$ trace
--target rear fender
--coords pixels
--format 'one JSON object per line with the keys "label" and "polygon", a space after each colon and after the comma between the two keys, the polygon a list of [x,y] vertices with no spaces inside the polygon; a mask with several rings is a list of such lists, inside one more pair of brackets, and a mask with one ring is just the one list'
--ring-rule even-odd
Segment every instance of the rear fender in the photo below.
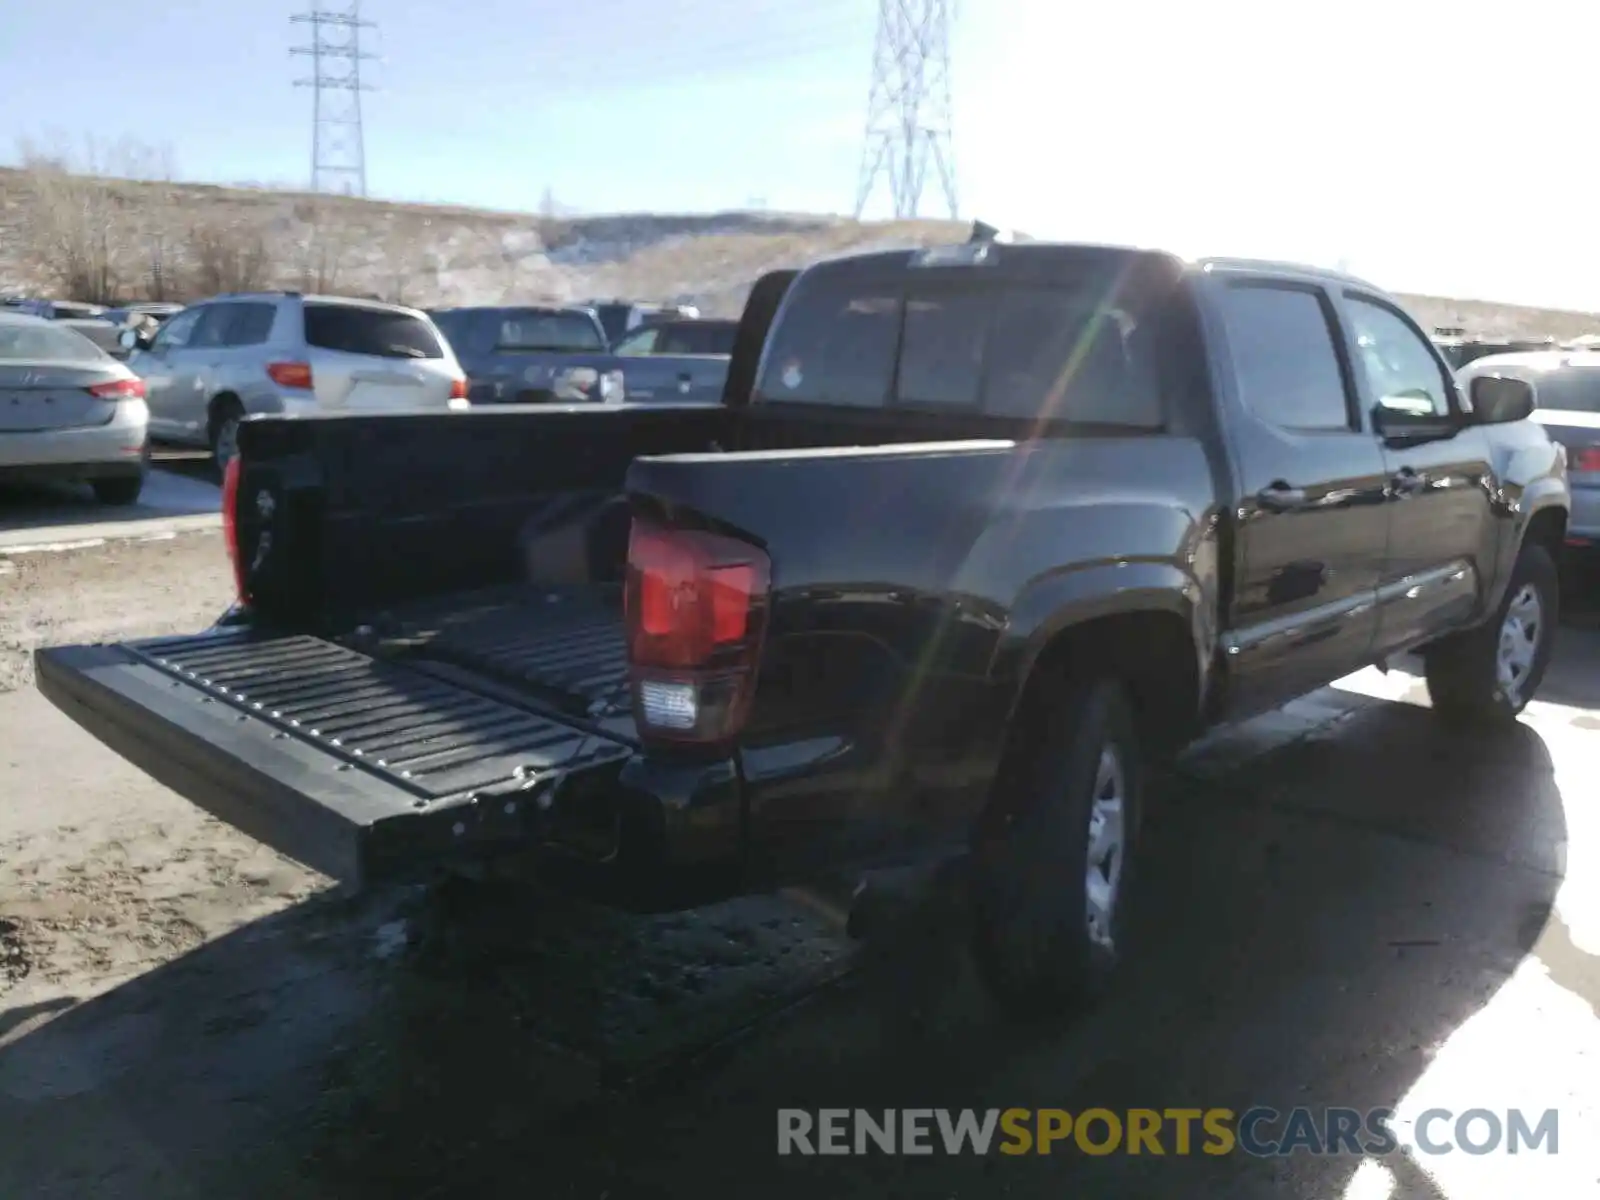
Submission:
{"label": "rear fender", "polygon": [[1163,613],[1179,618],[1189,634],[1195,677],[1199,684],[1198,698],[1207,695],[1218,634],[1203,599],[1200,584],[1169,561],[1094,562],[1070,567],[1037,580],[1018,600],[996,652],[991,676],[1003,682],[1009,698],[1008,723],[1013,716],[1040,657],[1061,636],[1073,628],[1101,618]]}

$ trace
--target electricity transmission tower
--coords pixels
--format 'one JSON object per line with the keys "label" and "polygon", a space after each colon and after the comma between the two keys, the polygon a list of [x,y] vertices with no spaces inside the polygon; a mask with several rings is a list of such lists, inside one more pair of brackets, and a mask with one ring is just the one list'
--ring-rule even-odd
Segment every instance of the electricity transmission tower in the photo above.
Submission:
{"label": "electricity transmission tower", "polygon": [[360,18],[360,0],[313,0],[313,10],[292,16],[291,21],[310,25],[310,44],[293,48],[290,53],[311,58],[311,75],[295,81],[295,86],[313,88],[313,133],[311,187],[316,192],[333,191],[365,197],[367,191],[361,93],[374,90],[361,79],[361,63],[377,57],[361,50],[361,30],[374,28],[376,23]]}
{"label": "electricity transmission tower", "polygon": [[950,30],[954,0],[880,0],[865,139],[856,202],[856,215],[859,219],[882,177],[886,177],[895,218],[915,218],[930,166],[935,170],[951,219],[957,216],[956,186],[951,141]]}

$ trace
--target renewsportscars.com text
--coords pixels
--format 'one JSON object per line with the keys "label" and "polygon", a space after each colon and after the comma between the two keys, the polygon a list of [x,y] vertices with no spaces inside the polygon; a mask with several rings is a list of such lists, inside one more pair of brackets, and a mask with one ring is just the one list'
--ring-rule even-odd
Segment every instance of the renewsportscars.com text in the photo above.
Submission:
{"label": "renewsportscars.com text", "polygon": [[1409,1121],[1397,1121],[1393,1109],[1318,1108],[1298,1107],[1283,1111],[1260,1105],[1240,1112],[1225,1108],[1109,1109],[886,1109],[778,1109],[778,1154],[783,1155],[985,1155],[1116,1154],[1166,1156],[1250,1154],[1261,1158],[1296,1154],[1382,1156],[1402,1150],[1423,1155],[1559,1152],[1559,1116],[1556,1110],[1427,1109]]}

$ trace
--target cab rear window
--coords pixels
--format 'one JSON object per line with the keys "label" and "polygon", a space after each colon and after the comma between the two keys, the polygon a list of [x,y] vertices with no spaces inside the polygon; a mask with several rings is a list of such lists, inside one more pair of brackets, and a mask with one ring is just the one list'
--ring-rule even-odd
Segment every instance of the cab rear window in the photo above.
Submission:
{"label": "cab rear window", "polygon": [[1164,423],[1156,343],[1161,305],[1129,295],[1104,273],[1034,282],[920,278],[909,271],[899,282],[820,276],[799,281],[774,330],[757,393],[761,401],[871,408],[896,407],[1156,429]]}
{"label": "cab rear window", "polygon": [[809,284],[803,279],[772,333],[759,392],[762,398],[775,401],[877,408],[887,404],[894,373],[901,314],[900,289],[883,285],[854,286],[851,281],[818,280]]}

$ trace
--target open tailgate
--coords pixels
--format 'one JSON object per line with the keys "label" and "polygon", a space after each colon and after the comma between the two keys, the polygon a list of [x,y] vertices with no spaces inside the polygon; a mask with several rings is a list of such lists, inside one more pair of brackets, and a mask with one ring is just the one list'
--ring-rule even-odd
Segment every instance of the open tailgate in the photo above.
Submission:
{"label": "open tailgate", "polygon": [[575,771],[619,769],[631,751],[625,742],[403,664],[379,660],[317,637],[219,630],[196,636],[36,651],[37,686],[50,701],[107,746],[203,809],[282,853],[335,878],[357,884],[398,876],[452,855],[537,841],[542,798]]}

